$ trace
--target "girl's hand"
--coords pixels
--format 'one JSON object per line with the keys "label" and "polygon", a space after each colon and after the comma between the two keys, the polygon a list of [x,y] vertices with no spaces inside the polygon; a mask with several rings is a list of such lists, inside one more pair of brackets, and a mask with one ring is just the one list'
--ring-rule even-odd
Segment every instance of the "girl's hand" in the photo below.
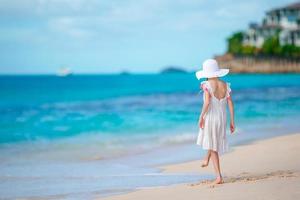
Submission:
{"label": "girl's hand", "polygon": [[232,135],[235,130],[235,125],[233,121],[231,121],[230,124],[230,128]]}
{"label": "girl's hand", "polygon": [[202,130],[204,127],[204,118],[202,116],[199,121],[199,126]]}

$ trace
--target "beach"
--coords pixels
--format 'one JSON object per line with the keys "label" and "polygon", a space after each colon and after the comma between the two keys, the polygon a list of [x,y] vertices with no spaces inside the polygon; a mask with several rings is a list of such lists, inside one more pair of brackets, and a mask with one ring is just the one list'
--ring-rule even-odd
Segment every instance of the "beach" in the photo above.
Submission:
{"label": "beach", "polygon": [[[234,147],[232,151],[220,157],[222,170],[224,179],[224,184],[218,185],[213,185],[211,180],[196,182],[192,183],[152,188],[145,188],[126,194],[98,199],[105,200],[133,200],[141,199],[145,200],[150,199],[162,200],[169,199],[223,199],[221,200],[231,199],[300,199],[300,162],[299,158],[300,146],[300,133],[296,133],[291,135],[279,136]],[[201,163],[200,159],[192,161],[163,166],[161,168],[166,174],[171,173],[189,173],[193,172],[206,174],[209,173],[214,174],[212,163],[206,168],[200,168]]]}

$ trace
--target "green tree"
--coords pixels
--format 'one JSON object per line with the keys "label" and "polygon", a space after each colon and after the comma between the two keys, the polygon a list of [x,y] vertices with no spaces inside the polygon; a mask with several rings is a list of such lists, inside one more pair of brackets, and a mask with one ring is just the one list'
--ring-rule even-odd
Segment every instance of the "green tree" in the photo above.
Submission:
{"label": "green tree", "polygon": [[283,45],[282,48],[282,55],[288,57],[298,57],[299,59],[300,55],[300,47],[298,47],[294,45]]}
{"label": "green tree", "polygon": [[243,32],[237,32],[227,39],[227,52],[230,53],[237,55],[248,55],[253,56],[258,55],[262,55],[279,56],[279,57],[283,56],[288,57],[300,58],[300,47],[298,46],[289,44],[285,45],[280,45],[279,35],[280,31],[277,31],[274,35],[266,39],[265,40],[261,48],[257,48],[254,46],[247,45],[243,45]]}
{"label": "green tree", "polygon": [[282,49],[280,45],[279,39],[279,35],[277,34],[275,35],[270,37],[265,40],[264,42],[261,50],[263,54],[270,55],[281,55],[282,51]]}
{"label": "green tree", "polygon": [[253,46],[248,45],[244,45],[243,47],[242,45],[242,54],[247,55],[252,55],[256,54],[256,48]]}
{"label": "green tree", "polygon": [[227,39],[228,45],[228,47],[227,52],[229,53],[236,54],[240,54],[242,53],[242,49],[243,45],[242,46],[243,37],[243,33],[241,32],[237,32],[232,35],[232,36]]}

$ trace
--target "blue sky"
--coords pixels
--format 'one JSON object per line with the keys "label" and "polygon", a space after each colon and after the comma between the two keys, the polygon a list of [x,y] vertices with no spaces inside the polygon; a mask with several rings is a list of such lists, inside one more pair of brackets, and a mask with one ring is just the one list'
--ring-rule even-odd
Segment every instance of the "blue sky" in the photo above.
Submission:
{"label": "blue sky", "polygon": [[71,67],[75,73],[116,73],[124,70],[140,73],[156,72],[166,66],[171,65],[181,66],[189,70],[193,70],[200,66],[203,60],[217,54],[222,54],[226,49],[226,38],[233,32],[247,28],[249,22],[255,21],[260,22],[266,11],[272,8],[282,6],[295,1],[283,0],[244,0],[218,0],[214,1],[194,0],[140,0],[136,1],[130,0],[0,0],[0,74],[55,73],[62,66]]}

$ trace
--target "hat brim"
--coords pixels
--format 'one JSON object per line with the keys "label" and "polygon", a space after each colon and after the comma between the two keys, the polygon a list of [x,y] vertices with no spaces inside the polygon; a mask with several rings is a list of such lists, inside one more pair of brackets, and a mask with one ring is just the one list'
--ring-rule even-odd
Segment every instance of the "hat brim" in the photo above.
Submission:
{"label": "hat brim", "polygon": [[219,69],[219,70],[212,73],[208,73],[203,71],[204,70],[200,70],[196,72],[196,77],[198,80],[202,78],[206,78],[221,77],[227,75],[229,73],[229,69]]}

